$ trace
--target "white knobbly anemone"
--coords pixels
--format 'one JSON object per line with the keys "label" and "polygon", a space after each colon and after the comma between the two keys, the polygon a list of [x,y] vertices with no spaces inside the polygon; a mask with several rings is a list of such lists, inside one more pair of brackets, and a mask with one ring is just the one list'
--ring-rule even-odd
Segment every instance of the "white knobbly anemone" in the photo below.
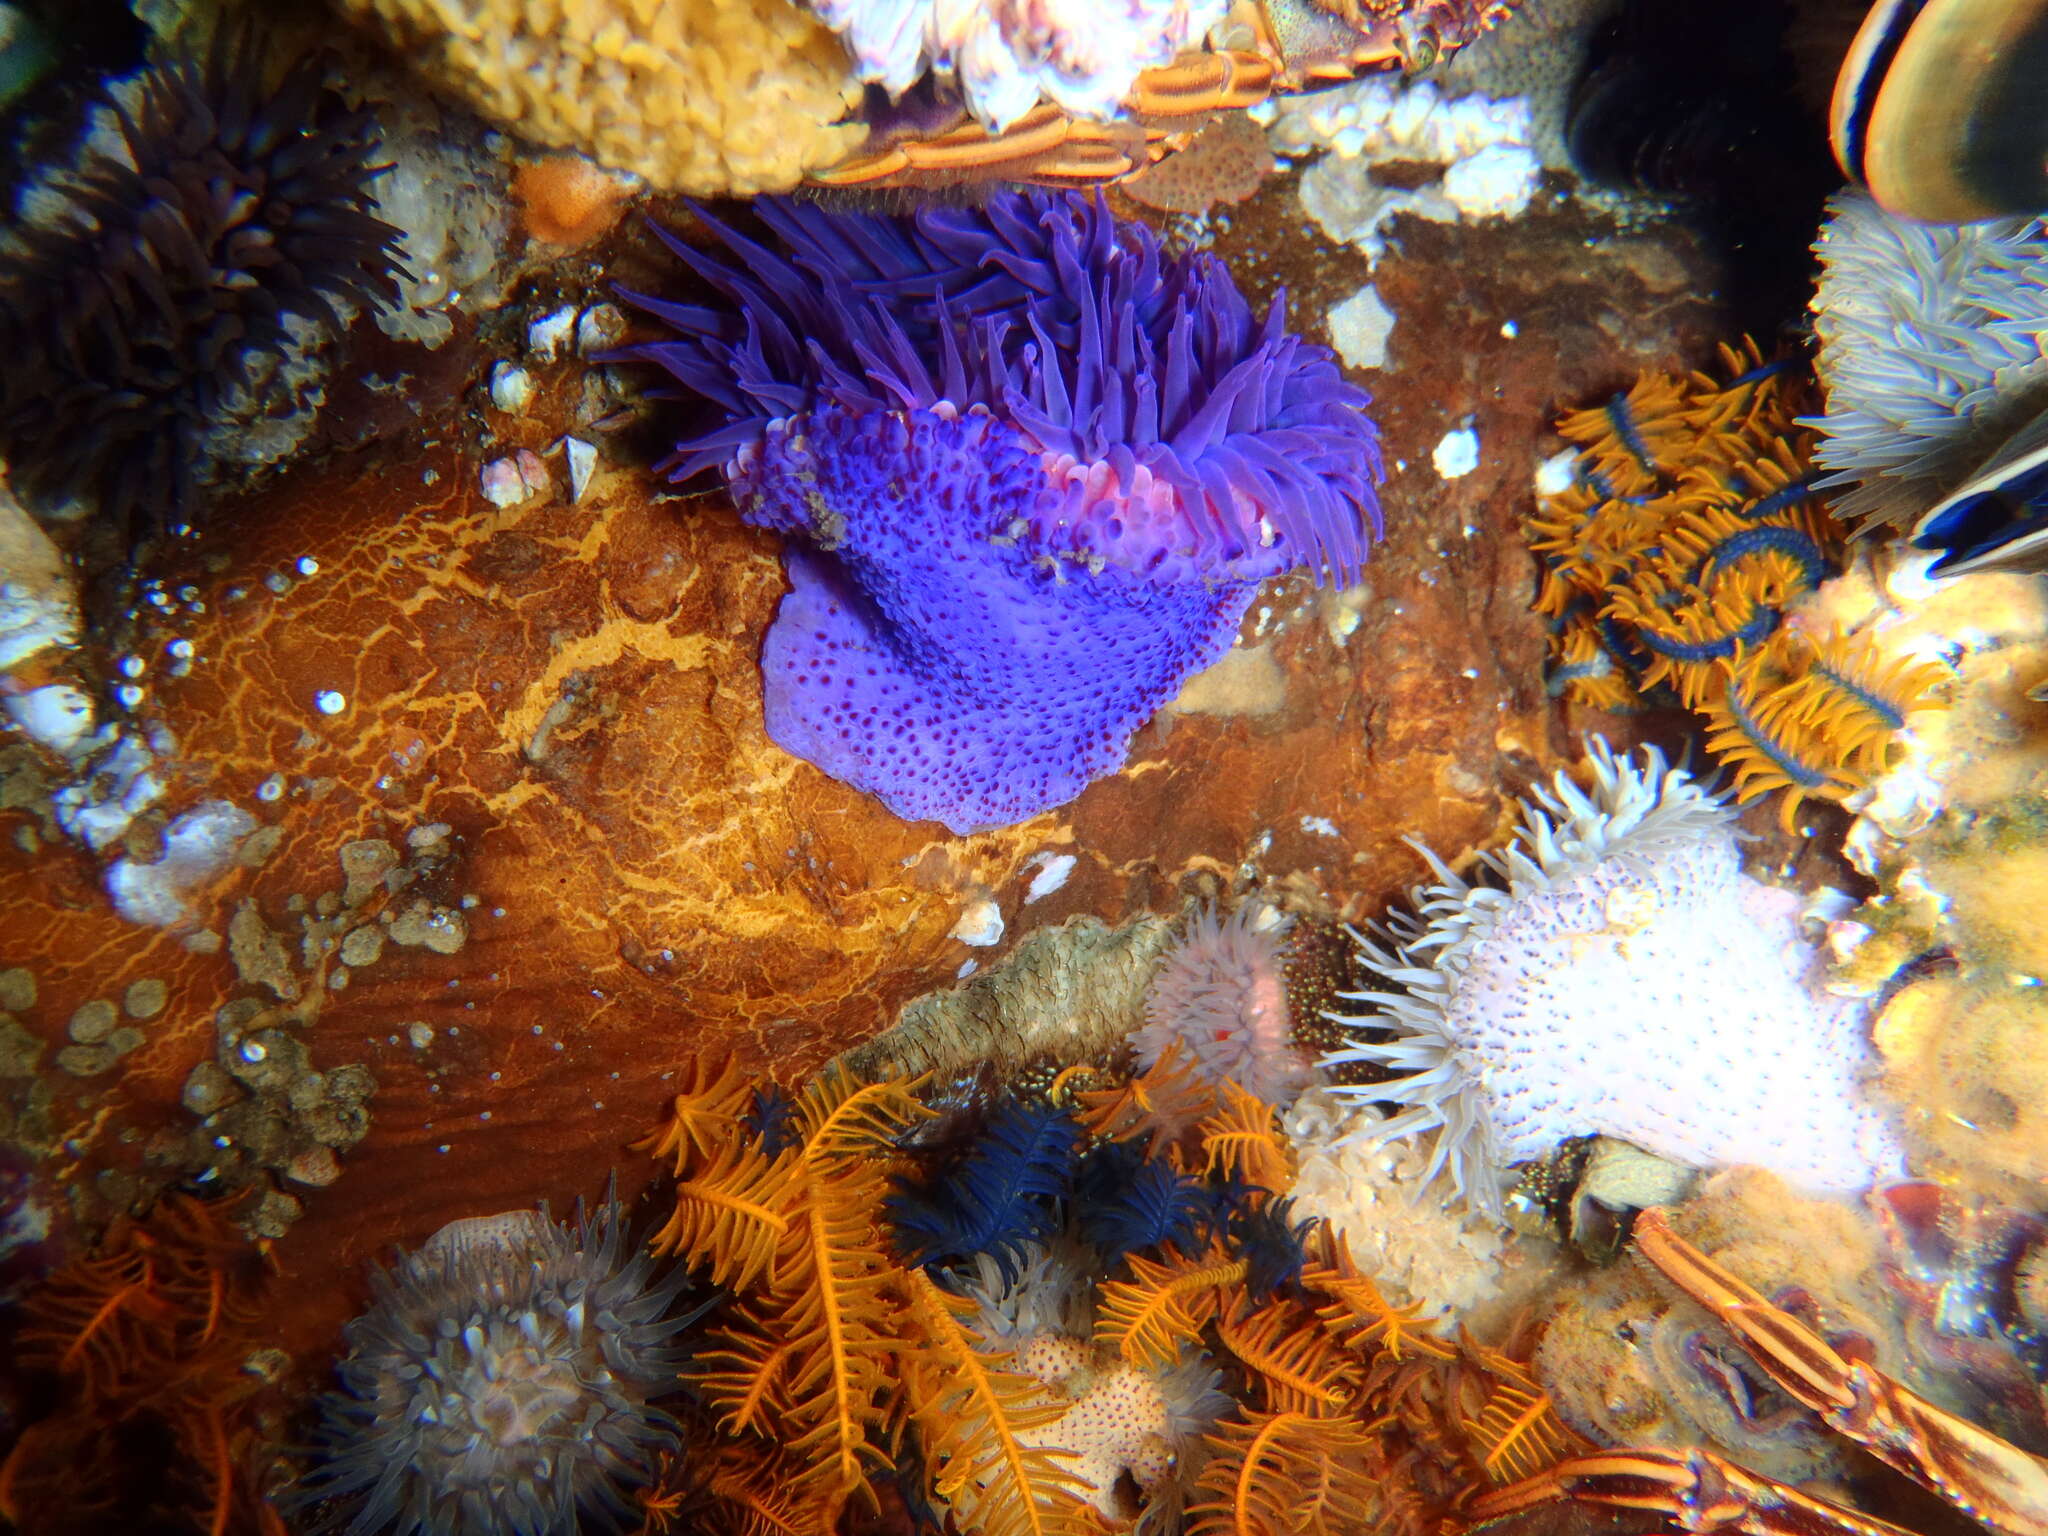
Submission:
{"label": "white knobbly anemone", "polygon": [[1429,1179],[1444,1171],[1477,1207],[1498,1214],[1505,1168],[1544,1155],[1569,1136],[1606,1134],[1694,1167],[1757,1163],[1814,1192],[1858,1190],[1899,1169],[1903,1158],[1888,1119],[1864,1100],[1863,1081],[1873,1069],[1863,1002],[1831,996],[1817,984],[1818,954],[1799,932],[1799,898],[1742,874],[1731,809],[1651,747],[1628,760],[1592,737],[1586,788],[1564,772],[1522,804],[1521,827],[1506,848],[1480,854],[1471,880],[1423,848],[1437,879],[1411,892],[1412,907],[1357,937],[1365,962],[1398,990],[1339,994],[1368,1007],[1330,1017],[1361,1032],[1322,1065],[1374,1062],[1399,1074],[1391,1081],[1335,1090],[1396,1109],[1373,1133],[1382,1142],[1435,1131]]}

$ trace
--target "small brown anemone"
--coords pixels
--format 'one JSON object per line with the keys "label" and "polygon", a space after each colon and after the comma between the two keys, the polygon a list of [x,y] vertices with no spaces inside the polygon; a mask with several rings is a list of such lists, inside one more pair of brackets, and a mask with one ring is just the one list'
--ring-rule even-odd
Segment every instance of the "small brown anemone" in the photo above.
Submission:
{"label": "small brown anemone", "polygon": [[100,108],[115,132],[90,138],[77,165],[46,188],[62,199],[58,212],[22,229],[0,249],[0,442],[19,492],[45,506],[84,498],[133,534],[189,519],[206,458],[205,439],[231,398],[250,383],[253,356],[283,356],[296,345],[295,322],[338,333],[349,304],[397,301],[399,230],[373,216],[378,136],[370,113],[350,110],[323,82],[324,59],[304,59],[270,90],[251,36],[229,30],[204,59],[175,58],[107,91]]}

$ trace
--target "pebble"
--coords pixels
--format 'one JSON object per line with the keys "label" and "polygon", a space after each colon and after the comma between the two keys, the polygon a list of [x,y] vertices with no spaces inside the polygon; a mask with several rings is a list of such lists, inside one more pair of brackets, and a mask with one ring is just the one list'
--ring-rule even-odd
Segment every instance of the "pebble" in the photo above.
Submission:
{"label": "pebble", "polygon": [[1004,931],[1004,922],[999,905],[992,899],[984,897],[970,902],[963,910],[948,936],[971,946],[980,947],[993,946],[1001,941]]}
{"label": "pebble", "polygon": [[168,987],[161,979],[149,978],[132,983],[123,996],[123,1009],[130,1018],[140,1020],[150,1019],[161,1013],[168,1002]]}
{"label": "pebble", "polygon": [[103,1042],[95,1044],[71,1045],[59,1051],[56,1059],[59,1069],[72,1077],[87,1078],[99,1075],[109,1070],[118,1062],[120,1054],[111,1044]]}
{"label": "pebble", "polygon": [[0,970],[0,1012],[23,1013],[34,1007],[38,993],[37,984],[33,972],[23,966]]}
{"label": "pebble", "polygon": [[374,925],[364,925],[351,930],[342,940],[339,953],[343,964],[353,967],[367,966],[374,963],[380,958],[384,945],[384,933]]}
{"label": "pebble", "polygon": [[228,1074],[213,1061],[203,1061],[194,1067],[185,1080],[181,1096],[184,1107],[193,1114],[202,1118],[224,1107],[239,1097],[240,1091]]}
{"label": "pebble", "polygon": [[1479,438],[1477,432],[1468,425],[1445,434],[1433,451],[1432,462],[1441,479],[1450,480],[1463,477],[1477,468],[1479,461]]}
{"label": "pebble", "polygon": [[82,1045],[95,1045],[107,1040],[114,1030],[119,1015],[114,1004],[104,999],[96,999],[78,1006],[69,1020],[67,1031],[72,1041]]}
{"label": "pebble", "polygon": [[317,1144],[294,1155],[284,1167],[284,1176],[292,1182],[309,1187],[324,1187],[334,1182],[341,1174],[338,1162],[330,1148]]}

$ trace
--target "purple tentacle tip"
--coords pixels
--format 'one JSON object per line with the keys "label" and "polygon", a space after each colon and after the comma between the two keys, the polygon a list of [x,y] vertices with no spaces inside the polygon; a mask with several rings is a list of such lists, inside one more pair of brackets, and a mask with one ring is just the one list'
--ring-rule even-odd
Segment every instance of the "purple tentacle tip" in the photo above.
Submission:
{"label": "purple tentacle tip", "polygon": [[659,364],[711,409],[709,425],[662,466],[676,479],[721,469],[747,522],[783,533],[791,586],[763,650],[767,729],[778,744],[912,819],[936,819],[958,834],[1016,822],[1072,799],[1090,780],[1119,768],[1133,734],[1191,675],[1226,652],[1260,579],[1299,567],[1341,584],[1354,582],[1379,524],[1380,457],[1365,392],[1343,378],[1329,350],[1285,333],[1279,300],[1261,322],[1211,256],[1164,260],[1152,233],[1078,194],[1002,192],[981,209],[929,209],[907,219],[839,213],[777,199],[756,205],[779,250],[705,220],[744,266],[734,268],[667,241],[731,306],[712,310],[625,294],[680,333],[624,354]]}

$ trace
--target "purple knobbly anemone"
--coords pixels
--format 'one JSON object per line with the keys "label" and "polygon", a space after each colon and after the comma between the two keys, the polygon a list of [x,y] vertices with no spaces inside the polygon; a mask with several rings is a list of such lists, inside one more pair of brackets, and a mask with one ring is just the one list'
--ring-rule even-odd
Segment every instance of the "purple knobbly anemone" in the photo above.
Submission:
{"label": "purple knobbly anemone", "polygon": [[674,481],[721,469],[747,522],[785,534],[791,590],[766,641],[763,660],[768,732],[785,749],[882,799],[899,817],[937,819],[959,834],[1018,821],[1064,802],[1121,763],[1131,736],[1187,679],[1227,650],[1260,579],[1302,567],[1342,585],[1356,580],[1378,523],[1379,450],[1364,391],[1343,378],[1329,350],[1287,333],[1279,296],[1260,323],[1220,262],[1203,253],[1165,260],[1153,234],[1082,195],[1004,191],[980,209],[933,208],[899,220],[768,198],[754,205],[780,251],[699,215],[742,265],[735,268],[656,232],[731,307],[711,309],[622,294],[681,333],[619,354],[658,364],[724,417],[661,465]]}

